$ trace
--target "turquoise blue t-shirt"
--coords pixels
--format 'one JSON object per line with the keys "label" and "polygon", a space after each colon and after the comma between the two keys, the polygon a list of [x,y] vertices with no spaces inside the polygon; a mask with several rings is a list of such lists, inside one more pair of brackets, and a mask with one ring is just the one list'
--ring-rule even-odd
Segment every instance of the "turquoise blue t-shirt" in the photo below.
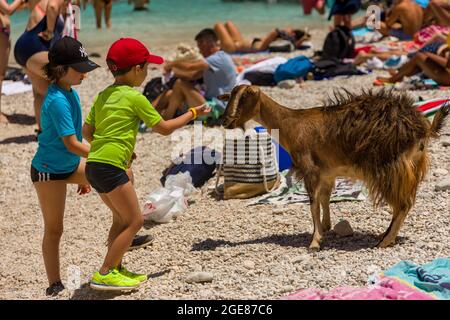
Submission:
{"label": "turquoise blue t-shirt", "polygon": [[82,142],[82,116],[80,100],[77,92],[73,89],[69,92],[61,88],[55,84],[51,84],[48,89],[46,96],[41,109],[41,123],[42,131],[38,137],[38,149],[32,161],[32,165],[40,172],[52,173],[56,174],[67,173],[75,171],[80,161],[80,157],[68,151],[63,142],[62,137],[76,134],[78,141]]}

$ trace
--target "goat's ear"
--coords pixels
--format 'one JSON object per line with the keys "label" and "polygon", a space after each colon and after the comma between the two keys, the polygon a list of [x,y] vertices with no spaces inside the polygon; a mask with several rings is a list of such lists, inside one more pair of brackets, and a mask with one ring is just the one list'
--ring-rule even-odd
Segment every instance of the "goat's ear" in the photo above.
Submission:
{"label": "goat's ear", "polygon": [[217,96],[217,100],[218,99],[222,101],[229,101],[231,95],[228,93],[226,94],[224,94]]}

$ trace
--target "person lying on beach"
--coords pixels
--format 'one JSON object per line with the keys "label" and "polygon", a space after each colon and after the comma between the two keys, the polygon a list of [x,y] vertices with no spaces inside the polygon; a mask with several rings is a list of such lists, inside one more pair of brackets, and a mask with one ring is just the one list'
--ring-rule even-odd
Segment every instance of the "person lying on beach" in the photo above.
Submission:
{"label": "person lying on beach", "polygon": [[46,290],[46,295],[55,295],[64,289],[60,274],[59,245],[63,230],[63,221],[67,188],[67,184],[77,184],[80,195],[90,192],[89,182],[85,179],[85,159],[88,155],[89,145],[82,143],[82,114],[79,96],[73,86],[81,84],[87,73],[100,66],[89,60],[81,43],[71,37],[64,37],[51,48],[48,55],[49,61],[44,68],[46,75],[51,82],[42,105],[41,116],[42,133],[38,137],[38,148],[31,165],[31,179],[36,190],[44,220],[44,235],[42,245],[43,255],[49,286]]}
{"label": "person lying on beach", "polygon": [[399,56],[406,55],[413,56],[417,52],[430,52],[439,55],[443,56],[448,48],[446,41],[447,35],[440,34],[434,36],[434,37],[422,45],[419,49],[409,50],[400,46],[387,51],[379,51],[378,48],[373,48],[368,52],[363,51],[358,53],[353,62],[355,65],[359,65],[374,57],[375,57],[383,61],[387,60],[394,56]]}
{"label": "person lying on beach", "polygon": [[413,39],[415,33],[420,30],[423,24],[423,11],[420,5],[418,5],[414,0],[395,0],[393,7],[387,14],[386,21],[381,23],[380,33],[386,36],[393,36],[402,41]]}
{"label": "person lying on beach", "polygon": [[251,53],[265,51],[268,49],[271,43],[279,39],[289,40],[293,44],[295,48],[299,48],[303,43],[312,37],[306,32],[298,29],[287,28],[283,29],[275,29],[271,31],[262,38],[255,38],[252,40],[244,39],[240,31],[232,21],[229,21],[224,24],[222,23],[215,23],[214,30],[220,42],[220,45],[223,51],[230,53],[242,52]]}
{"label": "person lying on beach", "polygon": [[447,49],[440,52],[440,55],[430,52],[417,52],[412,59],[399,69],[398,72],[390,77],[378,77],[376,81],[380,83],[394,83],[402,81],[404,77],[408,77],[416,74],[422,72],[431,79],[440,85],[446,86],[450,86],[450,34],[447,39]]}
{"label": "person lying on beach", "polygon": [[[164,93],[154,101],[157,109],[166,120],[173,118],[177,111],[182,113],[186,112],[184,104],[189,106],[198,105],[206,103],[216,111],[225,110],[225,104],[216,97],[220,95],[231,91],[235,85],[237,76],[235,64],[230,56],[222,50],[218,43],[218,39],[213,29],[204,29],[197,34],[195,38],[200,52],[204,59],[193,61],[168,61],[164,66],[165,73],[169,73],[173,72],[173,76],[178,78],[172,88]],[[195,85],[195,82],[202,78],[204,83],[201,87]]]}
{"label": "person lying on beach", "polygon": [[114,83],[98,94],[83,127],[83,136],[91,145],[86,164],[86,176],[89,183],[99,194],[102,200],[112,211],[113,220],[108,237],[108,251],[100,269],[93,274],[90,285],[93,289],[102,290],[130,290],[136,288],[148,278],[145,274],[138,274],[128,271],[122,264],[122,258],[132,242],[133,238],[143,225],[143,218],[138,199],[133,184],[134,179],[131,164],[136,157],[134,150],[140,120],[144,121],[153,131],[164,135],[168,135],[200,116],[210,113],[210,109],[204,105],[190,108],[188,112],[177,118],[165,122],[146,97],[133,87],[139,87],[147,77],[149,64],[163,64],[164,58],[151,54],[142,43],[135,39],[127,38],[122,38],[110,46],[107,56],[107,64],[115,79]]}
{"label": "person lying on beach", "polygon": [[8,119],[1,111],[1,101],[2,83],[5,76],[11,47],[10,32],[11,34],[10,21],[9,16],[13,14],[18,8],[25,4],[26,0],[16,0],[10,4],[5,0],[0,0],[0,123],[8,123]]}
{"label": "person lying on beach", "polygon": [[425,13],[426,20],[437,25],[446,26],[450,26],[450,1],[446,0],[430,0],[430,1],[426,10]]}

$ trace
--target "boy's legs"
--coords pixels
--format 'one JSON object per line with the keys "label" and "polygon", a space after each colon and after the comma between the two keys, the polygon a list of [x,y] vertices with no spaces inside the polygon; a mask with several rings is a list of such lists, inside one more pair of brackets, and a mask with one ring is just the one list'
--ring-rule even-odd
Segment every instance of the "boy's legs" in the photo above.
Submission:
{"label": "boy's legs", "polygon": [[198,106],[206,102],[205,98],[196,90],[192,84],[184,80],[178,79],[174,85],[173,90],[167,109],[164,111],[163,116],[166,121],[173,118],[177,109],[182,108],[184,101],[190,106]]}
{"label": "boy's legs", "polygon": [[124,253],[128,250],[133,238],[141,228],[143,223],[143,219],[139,205],[137,196],[131,181],[130,181],[125,184],[119,186],[112,191],[105,195],[110,202],[111,205],[116,209],[124,228],[115,238],[112,242],[104,261],[103,265],[100,270],[100,274],[107,274],[112,269],[118,267],[123,257]]}
{"label": "boy's legs", "polygon": [[34,184],[38,197],[44,220],[44,234],[42,246],[43,256],[48,279],[50,285],[58,281],[61,281],[60,273],[59,250],[59,245],[63,230],[63,221],[66,196],[66,183],[63,179],[58,181],[36,182]]}

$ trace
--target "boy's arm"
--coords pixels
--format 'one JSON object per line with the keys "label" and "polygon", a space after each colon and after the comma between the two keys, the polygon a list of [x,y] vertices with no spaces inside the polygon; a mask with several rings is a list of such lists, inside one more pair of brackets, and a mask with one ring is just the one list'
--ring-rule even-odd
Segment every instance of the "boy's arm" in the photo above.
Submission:
{"label": "boy's arm", "polygon": [[89,146],[78,141],[76,135],[72,134],[74,135],[70,135],[62,137],[61,138],[68,151],[84,158],[87,158],[89,153],[90,148]]}
{"label": "boy's arm", "polygon": [[178,70],[174,70],[174,76],[181,79],[186,80],[195,80],[199,79],[203,77],[203,70],[193,71],[188,71],[180,70],[176,69]]}
{"label": "boy's arm", "polygon": [[[169,120],[165,120],[163,119],[156,124],[152,129],[156,132],[165,136],[169,135],[176,130],[184,126],[188,123],[194,119],[193,112],[186,112],[186,113],[176,118]],[[194,108],[196,110],[197,116],[206,115],[212,110],[206,103],[202,105]]]}
{"label": "boy's arm", "polygon": [[209,67],[208,63],[205,60],[201,59],[203,60],[189,61],[181,61],[167,62],[164,67],[165,71],[170,71],[175,68],[176,69],[183,71],[190,72],[197,72],[201,71],[202,72],[208,69]]}
{"label": "boy's arm", "polygon": [[87,123],[84,123],[82,129],[82,135],[84,139],[90,143],[93,139],[93,135],[95,131],[95,127]]}

